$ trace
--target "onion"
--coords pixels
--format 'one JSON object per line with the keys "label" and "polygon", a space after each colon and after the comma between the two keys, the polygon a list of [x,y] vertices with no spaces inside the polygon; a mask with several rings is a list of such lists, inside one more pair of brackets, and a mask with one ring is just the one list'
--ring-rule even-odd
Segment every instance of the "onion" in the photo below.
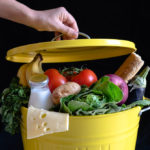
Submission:
{"label": "onion", "polygon": [[110,77],[110,81],[112,82],[116,85],[122,90],[123,94],[123,99],[117,104],[120,105],[121,105],[125,103],[128,97],[128,86],[126,82],[119,76],[114,74],[106,74],[108,75],[104,75]]}

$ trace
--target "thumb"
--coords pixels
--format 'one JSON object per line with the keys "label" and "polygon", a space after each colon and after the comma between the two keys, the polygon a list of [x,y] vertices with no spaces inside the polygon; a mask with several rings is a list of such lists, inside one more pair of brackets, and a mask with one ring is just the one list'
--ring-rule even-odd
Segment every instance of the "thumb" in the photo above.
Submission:
{"label": "thumb", "polygon": [[78,37],[78,32],[76,31],[72,28],[63,24],[60,24],[59,26],[59,30],[58,28],[59,32],[60,32],[64,34],[67,39],[74,39]]}

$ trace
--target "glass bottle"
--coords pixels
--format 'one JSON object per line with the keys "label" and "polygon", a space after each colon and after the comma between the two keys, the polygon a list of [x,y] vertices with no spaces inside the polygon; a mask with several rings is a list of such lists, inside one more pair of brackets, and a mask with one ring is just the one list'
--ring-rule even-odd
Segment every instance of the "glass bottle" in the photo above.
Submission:
{"label": "glass bottle", "polygon": [[53,104],[51,100],[51,93],[49,89],[48,84],[49,80],[47,76],[43,74],[35,74],[37,75],[33,75],[30,79],[29,82],[31,90],[30,98],[29,99],[28,107],[32,106],[38,108],[48,110],[52,107]]}

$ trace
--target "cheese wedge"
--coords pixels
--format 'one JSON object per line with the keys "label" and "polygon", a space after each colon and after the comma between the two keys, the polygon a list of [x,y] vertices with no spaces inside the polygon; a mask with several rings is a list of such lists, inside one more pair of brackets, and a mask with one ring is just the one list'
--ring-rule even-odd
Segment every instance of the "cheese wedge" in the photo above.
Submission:
{"label": "cheese wedge", "polygon": [[65,113],[54,112],[41,109],[36,108],[32,106],[28,108],[27,121],[27,139],[30,139],[39,137],[47,134],[51,134],[57,132],[61,132],[68,131],[69,127],[69,114]]}

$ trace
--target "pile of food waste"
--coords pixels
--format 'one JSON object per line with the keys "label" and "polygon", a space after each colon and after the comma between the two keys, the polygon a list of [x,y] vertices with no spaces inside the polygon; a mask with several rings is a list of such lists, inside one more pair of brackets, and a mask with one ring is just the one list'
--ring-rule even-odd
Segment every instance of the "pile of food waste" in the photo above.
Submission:
{"label": "pile of food waste", "polygon": [[[20,131],[21,113],[21,107],[28,107],[28,114],[29,120],[33,113],[35,117],[41,111],[44,115],[45,111],[53,118],[51,119],[63,117],[67,120],[68,116],[74,116],[97,115],[114,113],[130,109],[136,106],[144,107],[150,105],[150,101],[144,97],[147,84],[146,78],[150,69],[148,65],[144,67],[144,62],[139,55],[133,52],[126,59],[123,63],[117,70],[115,73],[111,73],[98,77],[96,73],[89,68],[78,68],[72,67],[59,70],[55,68],[50,68],[44,71],[42,67],[42,61],[43,59],[41,54],[37,54],[30,63],[23,64],[19,69],[17,73],[17,76],[13,78],[8,88],[4,89],[5,90],[1,93],[0,102],[0,111],[2,118],[2,122],[4,123],[6,131],[12,134],[18,133]],[[62,130],[66,130],[66,123],[64,123],[65,128],[62,128]],[[46,128],[46,132],[50,133],[49,128]],[[43,114],[40,118],[46,118]],[[59,123],[60,119],[56,119]],[[140,72],[140,70],[143,66],[143,68]],[[57,130],[58,133],[58,129],[53,129]],[[30,131],[34,129],[30,129]],[[41,135],[44,133],[40,133]]]}

